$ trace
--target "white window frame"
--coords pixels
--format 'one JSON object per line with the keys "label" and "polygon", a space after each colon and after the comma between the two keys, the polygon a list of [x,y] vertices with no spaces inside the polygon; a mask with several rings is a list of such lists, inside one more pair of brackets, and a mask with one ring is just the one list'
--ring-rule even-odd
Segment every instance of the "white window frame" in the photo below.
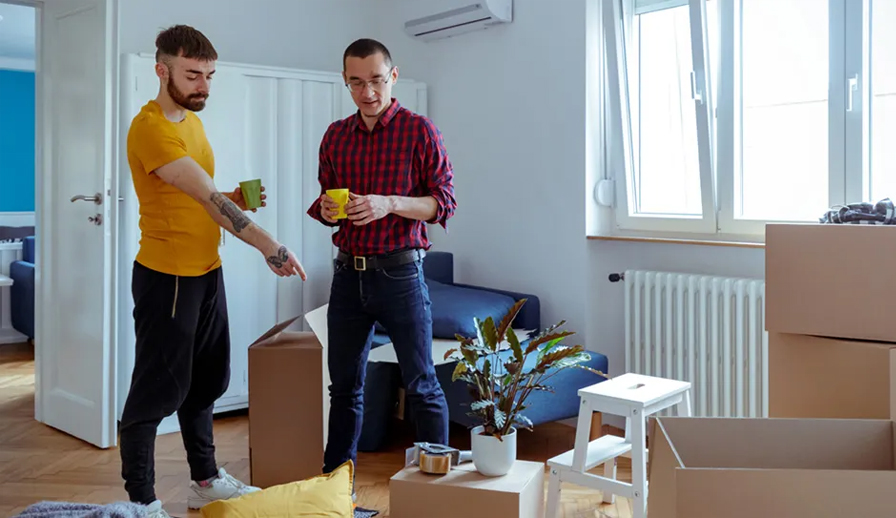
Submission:
{"label": "white window frame", "polygon": [[[705,0],[675,0],[659,2],[656,7],[663,8],[673,5],[689,5],[692,40],[692,95],[697,123],[698,155],[700,175],[702,216],[641,214],[636,211],[637,192],[634,183],[634,164],[628,70],[632,67],[619,65],[631,63],[627,50],[632,48],[633,0],[604,0],[604,24],[610,109],[608,110],[609,150],[617,151],[618,156],[611,160],[611,169],[619,173],[614,175],[618,204],[616,214],[616,227],[637,230],[712,233],[716,232],[712,146],[708,144],[713,133],[710,114],[711,92],[708,86],[709,69],[706,53]],[[694,38],[693,30],[700,30],[700,38]]]}
{"label": "white window frame", "polygon": [[[717,111],[718,123],[718,159],[716,164],[719,187],[719,234],[764,235],[766,223],[813,223],[806,220],[736,219],[736,193],[735,183],[742,163],[736,143],[741,137],[741,113],[740,93],[742,81],[736,56],[739,51],[741,27],[738,14],[743,0],[715,0],[720,2],[720,34],[733,37],[720,37],[720,62]],[[844,19],[847,0],[829,0],[829,78],[828,122],[829,206],[841,204],[847,199],[846,186],[847,155],[846,150],[846,88],[844,83],[832,79],[845,76],[845,59],[844,52],[846,39]],[[819,209],[818,217],[822,215],[824,209]]]}
{"label": "white window frame", "polygon": [[[628,65],[627,51],[634,48],[629,40],[633,15],[633,0],[602,0],[606,88],[604,99],[610,105],[604,110],[608,169],[616,185],[615,228],[623,232],[700,235],[718,238],[725,236],[744,236],[762,240],[767,223],[813,223],[805,220],[750,220],[736,217],[735,184],[741,162],[736,139],[740,138],[740,63],[734,59],[739,50],[740,26],[738,15],[743,0],[718,0],[720,46],[718,59],[713,64],[719,64],[717,88],[712,89],[706,18],[706,0],[657,0],[655,9],[689,5],[695,91],[702,94],[703,102],[695,98],[695,112],[698,131],[702,216],[637,214],[635,210],[634,165]],[[870,200],[870,55],[868,51],[872,0],[828,0],[829,23],[829,207],[861,200]],[[719,99],[711,99],[714,89]]]}

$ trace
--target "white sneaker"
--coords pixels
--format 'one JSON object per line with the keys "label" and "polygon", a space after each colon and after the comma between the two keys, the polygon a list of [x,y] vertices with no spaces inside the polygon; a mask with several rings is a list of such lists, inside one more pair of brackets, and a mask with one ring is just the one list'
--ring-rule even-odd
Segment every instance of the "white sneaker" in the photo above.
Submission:
{"label": "white sneaker", "polygon": [[146,518],[171,518],[169,514],[163,509],[161,501],[157,499],[157,500],[146,506],[147,513]]}
{"label": "white sneaker", "polygon": [[218,500],[224,500],[238,497],[253,492],[260,491],[260,488],[247,485],[243,483],[227,473],[223,468],[219,468],[218,476],[211,480],[210,484],[204,487],[191,480],[190,487],[195,493],[188,498],[188,507],[191,509],[199,509],[210,502]]}

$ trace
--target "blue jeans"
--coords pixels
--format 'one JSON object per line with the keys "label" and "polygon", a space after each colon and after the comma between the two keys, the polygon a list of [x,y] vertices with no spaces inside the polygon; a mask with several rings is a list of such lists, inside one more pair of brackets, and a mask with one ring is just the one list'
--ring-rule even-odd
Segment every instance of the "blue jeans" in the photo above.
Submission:
{"label": "blue jeans", "polygon": [[328,311],[328,357],[330,380],[330,407],[327,444],[324,456],[324,473],[329,473],[349,459],[356,463],[357,447],[363,421],[363,395],[367,361],[376,320],[387,329],[393,344],[416,425],[417,440],[445,444],[448,438],[448,410],[444,394],[436,376],[432,355],[432,325],[431,304],[423,273],[422,260],[383,270],[356,271],[353,266],[336,261]]}

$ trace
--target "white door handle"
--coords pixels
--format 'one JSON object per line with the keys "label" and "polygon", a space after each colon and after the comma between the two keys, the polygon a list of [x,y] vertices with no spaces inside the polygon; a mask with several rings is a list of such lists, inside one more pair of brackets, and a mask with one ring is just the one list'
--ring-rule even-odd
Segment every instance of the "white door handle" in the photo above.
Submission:
{"label": "white door handle", "polygon": [[101,193],[97,193],[93,196],[77,195],[71,198],[71,202],[79,201],[84,201],[93,202],[97,205],[102,204],[102,197]]}

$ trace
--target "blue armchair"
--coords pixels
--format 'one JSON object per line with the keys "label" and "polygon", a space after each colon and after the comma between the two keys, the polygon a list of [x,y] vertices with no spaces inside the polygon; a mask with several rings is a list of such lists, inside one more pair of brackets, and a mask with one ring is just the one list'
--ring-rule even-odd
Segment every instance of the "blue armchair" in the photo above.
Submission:
{"label": "blue armchair", "polygon": [[28,236],[23,239],[23,259],[10,263],[10,276],[13,280],[13,285],[10,289],[11,323],[14,329],[25,335],[30,339],[34,340],[35,288],[35,236]]}
{"label": "blue armchair", "polygon": [[[490,315],[498,319],[518,300],[525,298],[527,301],[512,324],[514,329],[541,330],[540,301],[536,295],[454,282],[453,254],[445,252],[429,252],[424,262],[424,274],[429,286],[432,304],[434,338],[453,338],[455,330],[466,336],[475,336],[473,317],[485,318]],[[367,367],[364,400],[364,422],[358,448],[362,451],[376,451],[388,436],[390,422],[398,404],[399,389],[402,385],[400,369],[397,364],[386,362],[370,362]],[[577,389],[604,381],[604,378],[580,369],[568,369],[552,377],[549,384],[555,389],[553,393],[537,392],[528,397],[529,409],[524,413],[535,425],[577,416],[579,406]],[[451,378],[456,362],[437,364],[436,372],[447,399],[450,421],[469,427],[474,425],[473,419],[467,415],[471,398],[465,382],[452,382]],[[587,366],[608,373],[608,360],[604,355],[590,351],[591,359]],[[372,347],[376,348],[390,342],[387,330],[377,326]],[[404,418],[413,419],[409,408],[405,408]],[[506,350],[501,356],[510,356],[511,352]],[[534,355],[528,360],[535,361]]]}

